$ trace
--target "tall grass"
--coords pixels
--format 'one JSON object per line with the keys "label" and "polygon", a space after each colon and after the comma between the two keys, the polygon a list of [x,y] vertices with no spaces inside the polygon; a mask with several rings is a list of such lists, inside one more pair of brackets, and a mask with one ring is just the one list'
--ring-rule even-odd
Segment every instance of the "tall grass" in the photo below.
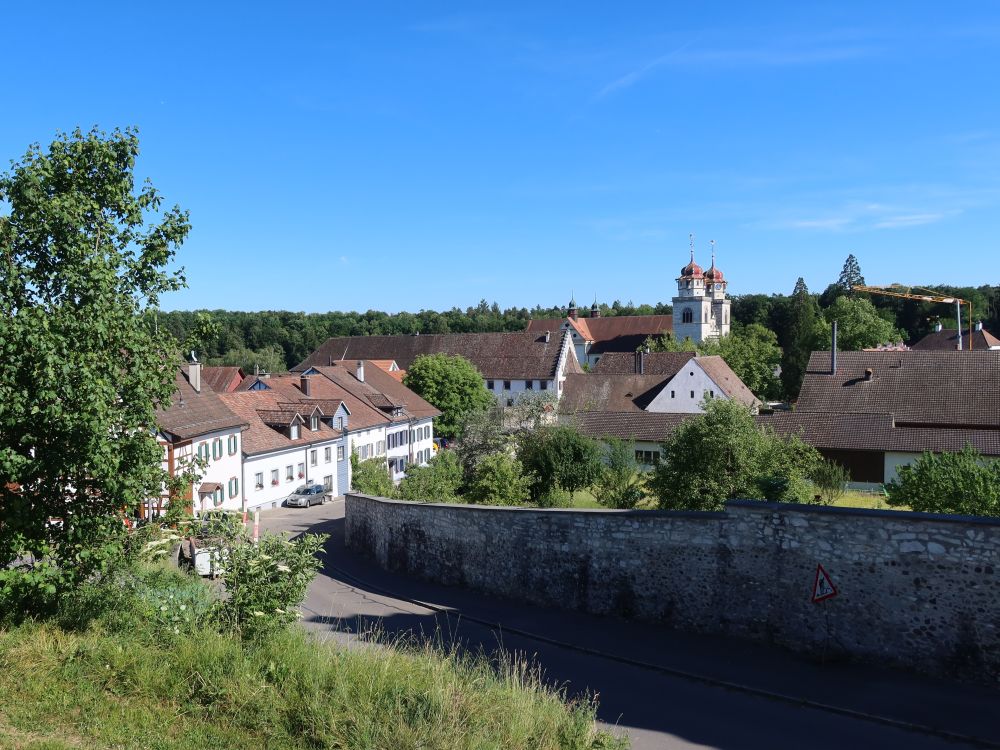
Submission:
{"label": "tall grass", "polygon": [[0,746],[51,750],[55,748],[275,748],[339,748],[355,750],[480,749],[523,750],[625,748],[625,742],[596,730],[592,703],[566,701],[564,694],[547,686],[531,664],[511,659],[497,663],[423,644],[392,643],[388,648],[351,649],[317,640],[296,627],[251,644],[194,622],[175,621],[163,593],[186,602],[198,599],[184,588],[203,586],[199,581],[157,570],[150,576],[154,592],[138,597],[93,590],[65,606],[62,622],[27,622],[0,631]]}

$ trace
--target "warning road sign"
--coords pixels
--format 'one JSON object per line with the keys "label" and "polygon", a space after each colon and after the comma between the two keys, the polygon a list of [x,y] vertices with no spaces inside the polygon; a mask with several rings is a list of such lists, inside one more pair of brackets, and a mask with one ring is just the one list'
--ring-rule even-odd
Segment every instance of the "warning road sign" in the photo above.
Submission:
{"label": "warning road sign", "polygon": [[813,604],[833,597],[837,595],[837,591],[830,577],[821,564],[818,564],[817,567],[812,599]]}

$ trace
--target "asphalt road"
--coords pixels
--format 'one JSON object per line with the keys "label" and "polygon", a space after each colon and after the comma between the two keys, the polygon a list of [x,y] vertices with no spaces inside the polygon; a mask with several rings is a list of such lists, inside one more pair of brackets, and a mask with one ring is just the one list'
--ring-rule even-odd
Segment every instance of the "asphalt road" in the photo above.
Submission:
{"label": "asphalt road", "polygon": [[546,609],[425,582],[387,572],[344,547],[344,501],[306,509],[281,509],[262,514],[261,529],[295,534],[309,531],[330,534],[322,568],[303,605],[304,622],[311,630],[353,646],[378,632],[382,638],[423,636],[485,653],[512,652],[538,661],[550,682],[565,687],[570,695],[596,694],[599,719],[614,731],[627,732],[636,750],[702,747],[740,749],[808,748],[813,749],[1000,747],[1000,690],[940,681],[859,665],[824,663],[745,641],[680,633],[658,626]]}

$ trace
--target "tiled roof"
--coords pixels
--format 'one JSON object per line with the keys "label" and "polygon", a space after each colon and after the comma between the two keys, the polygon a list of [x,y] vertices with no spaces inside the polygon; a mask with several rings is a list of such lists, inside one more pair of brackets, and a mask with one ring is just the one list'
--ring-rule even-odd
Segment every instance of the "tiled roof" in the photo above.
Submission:
{"label": "tiled roof", "polygon": [[277,409],[258,409],[257,414],[265,424],[272,425],[290,425],[295,419],[304,420],[296,409],[281,408],[286,405],[279,404]]}
{"label": "tiled roof", "polygon": [[[654,352],[642,354],[642,365],[643,373],[650,375],[656,374],[671,377],[675,374],[691,359],[695,356],[695,352]],[[593,374],[637,374],[638,358],[638,352],[610,352],[602,356],[592,370]]]}
{"label": "tiled roof", "polygon": [[365,375],[365,383],[358,381],[356,375],[356,361],[342,361],[331,367],[318,367],[317,370],[359,397],[368,399],[369,403],[381,410],[390,410],[396,406],[401,406],[407,419],[421,419],[440,416],[440,411],[413,391],[394,378],[395,373],[389,373],[380,368],[368,366],[372,363],[366,360]]}
{"label": "tiled roof", "polygon": [[[348,424],[348,430],[365,429],[390,424],[390,418],[372,406],[364,399],[360,398],[327,377],[313,376],[310,380],[310,396],[305,396],[301,390],[301,376],[297,374],[272,375],[268,381],[273,393],[279,394],[282,401],[303,401],[307,403],[330,401],[342,401],[350,413]],[[332,416],[335,411],[327,415]]]}
{"label": "tiled roof", "polygon": [[[911,346],[911,350],[926,351],[956,351],[958,339],[957,329],[943,329],[939,331],[929,333]],[[1000,340],[988,331],[984,329],[973,332],[973,351],[980,350],[988,350],[992,347],[1000,347]],[[963,350],[968,350],[968,332],[963,330]]]}
{"label": "tiled roof", "polygon": [[519,332],[509,333],[483,333],[337,337],[329,339],[292,370],[301,371],[311,366],[327,366],[339,360],[394,360],[402,369],[409,369],[416,356],[439,353],[462,356],[471,361],[486,379],[550,379],[555,377],[563,335],[556,329],[547,343],[543,334]]}
{"label": "tiled roof", "polygon": [[270,426],[261,417],[262,413],[286,411],[279,408],[279,401],[285,401],[272,391],[248,391],[223,394],[219,395],[229,409],[244,419],[248,426],[244,431],[242,437],[243,452],[248,455],[253,455],[326,441],[335,439],[341,435],[340,431],[332,428],[321,421],[317,431],[312,431],[306,427],[300,430],[300,437],[294,440]]}
{"label": "tiled roof", "polygon": [[[879,352],[838,352],[837,374],[830,375],[830,352],[812,352],[797,406],[800,411],[840,413],[885,413],[894,415],[897,424],[924,425],[943,427],[1000,427],[1000,357],[992,351],[937,352],[933,351]],[[866,381],[866,369],[872,369],[872,378]]]}
{"label": "tiled roof", "polygon": [[586,435],[598,439],[610,436],[632,441],[662,442],[683,422],[698,415],[690,413],[656,413],[637,411],[620,412],[607,411],[603,412],[583,412],[561,418],[566,422],[575,425]]}
{"label": "tiled roof", "polygon": [[695,361],[718,386],[726,396],[739,403],[749,406],[755,406],[761,403],[738,376],[729,366],[721,356],[711,355],[697,357]]}
{"label": "tiled roof", "polygon": [[672,332],[672,315],[643,315],[641,316],[617,316],[571,319],[572,318],[530,320],[526,328],[526,332],[541,333],[547,330],[556,333],[567,320],[586,340],[594,342],[589,353],[598,354],[609,352],[633,352],[650,336]]}
{"label": "tiled roof", "polygon": [[163,430],[181,439],[187,439],[217,431],[242,426],[246,421],[227,407],[218,394],[206,387],[202,387],[201,392],[195,391],[188,381],[185,371],[178,370],[175,377],[176,383],[176,390],[169,406],[157,410],[157,424]]}
{"label": "tiled roof", "polygon": [[650,403],[672,377],[672,375],[649,374],[643,375],[591,374],[571,374],[567,376],[559,406],[560,412],[567,414],[577,412],[618,412],[641,411]]}
{"label": "tiled roof", "polygon": [[222,366],[203,366],[201,378],[203,386],[207,384],[210,389],[218,393],[235,391],[245,376],[240,367]]}
{"label": "tiled roof", "polygon": [[844,414],[797,411],[758,416],[758,423],[772,428],[780,435],[799,435],[806,443],[818,448],[850,450],[909,452],[958,452],[968,443],[984,455],[1000,456],[1000,429],[974,429],[901,426],[890,414]]}

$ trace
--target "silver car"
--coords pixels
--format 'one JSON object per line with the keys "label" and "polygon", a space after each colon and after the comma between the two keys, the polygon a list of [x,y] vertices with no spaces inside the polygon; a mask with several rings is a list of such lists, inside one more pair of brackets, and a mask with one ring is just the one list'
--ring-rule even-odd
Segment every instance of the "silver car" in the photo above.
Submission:
{"label": "silver car", "polygon": [[299,487],[284,500],[284,504],[289,507],[309,507],[316,504],[321,504],[325,502],[326,494],[325,488],[321,485],[303,485]]}

